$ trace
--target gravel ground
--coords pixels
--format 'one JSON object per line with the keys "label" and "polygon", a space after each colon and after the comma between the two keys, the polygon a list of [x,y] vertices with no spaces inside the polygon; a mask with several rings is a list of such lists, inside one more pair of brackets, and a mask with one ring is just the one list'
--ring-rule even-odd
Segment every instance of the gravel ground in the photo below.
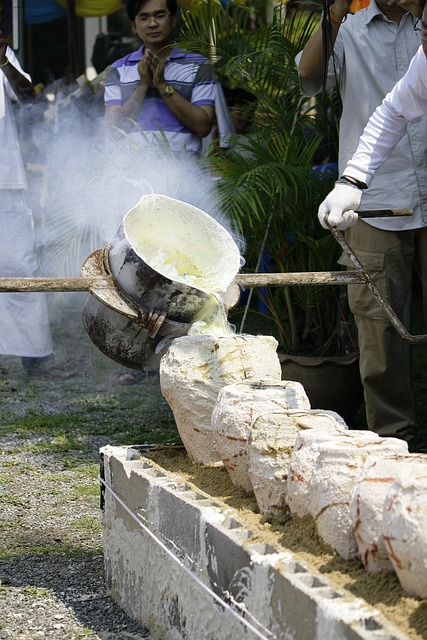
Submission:
{"label": "gravel ground", "polygon": [[[70,293],[70,300],[60,302],[59,309],[50,308],[57,362],[76,369],[77,375],[69,380],[27,379],[24,375],[18,358],[0,357],[0,639],[70,639],[84,638],[108,640],[150,638],[149,631],[129,619],[106,593],[99,508],[98,458],[99,448],[107,443],[119,444],[141,433],[140,443],[145,439],[144,431],[162,436],[162,422],[166,425],[165,437],[171,432],[169,410],[161,396],[157,378],[150,378],[133,387],[119,386],[116,379],[123,368],[105,357],[92,346],[82,327],[80,318],[82,298]],[[144,417],[135,410],[135,400],[150,399],[148,410],[153,412],[152,425],[143,425]],[[71,416],[71,423],[66,425],[66,416]]]}
{"label": "gravel ground", "polygon": [[1,440],[2,455],[1,459],[2,495],[1,518],[2,522],[1,547],[9,553],[0,561],[0,639],[67,638],[85,638],[109,640],[149,638],[149,632],[129,619],[107,595],[104,582],[101,530],[98,517],[98,500],[93,491],[86,493],[81,488],[97,487],[97,479],[81,476],[76,487],[76,470],[61,468],[50,455],[32,454],[21,449],[35,443],[36,438],[17,441],[14,437]]}

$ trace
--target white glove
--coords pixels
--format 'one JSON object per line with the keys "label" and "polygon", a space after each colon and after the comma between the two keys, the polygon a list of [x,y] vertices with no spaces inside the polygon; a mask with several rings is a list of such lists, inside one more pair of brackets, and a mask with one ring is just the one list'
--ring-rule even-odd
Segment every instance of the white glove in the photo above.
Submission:
{"label": "white glove", "polygon": [[355,224],[358,219],[357,209],[359,209],[362,197],[363,190],[349,185],[341,184],[336,184],[334,188],[320,205],[318,212],[318,218],[320,223],[323,228],[327,229],[331,226],[343,230]]}

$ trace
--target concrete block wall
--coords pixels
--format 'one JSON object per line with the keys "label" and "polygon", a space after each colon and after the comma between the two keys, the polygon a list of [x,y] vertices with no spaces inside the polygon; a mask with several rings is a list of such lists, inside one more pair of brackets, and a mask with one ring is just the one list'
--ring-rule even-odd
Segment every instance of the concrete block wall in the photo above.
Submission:
{"label": "concrete block wall", "polygon": [[149,628],[153,638],[165,640],[234,640],[258,638],[288,640],[404,640],[405,636],[385,621],[378,611],[369,606],[360,598],[351,599],[301,560],[297,555],[282,548],[275,549],[268,545],[250,542],[254,534],[240,523],[237,512],[201,491],[196,491],[179,477],[157,467],[136,447],[107,447],[101,450],[102,465],[104,553],[108,588],[111,595],[130,616]]}

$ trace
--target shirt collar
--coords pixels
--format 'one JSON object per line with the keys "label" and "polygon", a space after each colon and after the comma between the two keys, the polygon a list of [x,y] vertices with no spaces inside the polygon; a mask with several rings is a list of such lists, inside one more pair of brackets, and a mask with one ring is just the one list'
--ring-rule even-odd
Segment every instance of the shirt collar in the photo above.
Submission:
{"label": "shirt collar", "polygon": [[384,16],[384,15],[381,10],[378,6],[375,0],[372,0],[366,9],[366,24],[367,24],[372,21],[375,17],[380,16]]}

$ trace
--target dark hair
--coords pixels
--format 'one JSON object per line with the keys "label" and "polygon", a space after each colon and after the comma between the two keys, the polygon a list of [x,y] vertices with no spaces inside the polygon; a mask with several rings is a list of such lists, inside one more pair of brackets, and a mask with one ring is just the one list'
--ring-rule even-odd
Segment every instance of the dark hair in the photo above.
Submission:
{"label": "dark hair", "polygon": [[[126,8],[128,16],[130,21],[134,21],[136,16],[138,13],[141,7],[147,0],[129,0]],[[166,4],[168,9],[172,16],[176,15],[177,11],[177,0],[166,0]]]}

